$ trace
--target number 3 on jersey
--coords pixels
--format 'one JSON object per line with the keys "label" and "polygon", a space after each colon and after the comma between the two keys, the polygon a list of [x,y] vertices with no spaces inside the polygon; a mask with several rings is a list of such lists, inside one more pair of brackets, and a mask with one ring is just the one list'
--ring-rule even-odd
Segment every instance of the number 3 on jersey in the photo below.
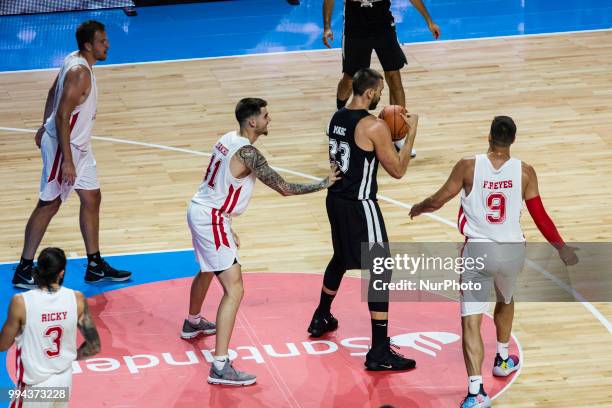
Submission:
{"label": "number 3 on jersey", "polygon": [[335,139],[331,138],[329,140],[329,148],[330,158],[335,159],[339,149],[340,151],[340,161],[339,166],[342,173],[348,173],[350,154],[350,145],[346,142],[342,142],[338,143]]}
{"label": "number 3 on jersey", "polygon": [[488,210],[486,214],[486,218],[489,223],[495,224],[499,224],[504,223],[506,216],[506,198],[504,194],[500,192],[492,192],[487,196],[486,201],[486,206]]}
{"label": "number 3 on jersey", "polygon": [[44,350],[45,354],[49,358],[57,357],[60,353],[61,342],[61,338],[63,333],[63,330],[61,326],[51,326],[53,327],[48,327],[44,333],[44,336],[50,338],[53,345],[53,347]]}

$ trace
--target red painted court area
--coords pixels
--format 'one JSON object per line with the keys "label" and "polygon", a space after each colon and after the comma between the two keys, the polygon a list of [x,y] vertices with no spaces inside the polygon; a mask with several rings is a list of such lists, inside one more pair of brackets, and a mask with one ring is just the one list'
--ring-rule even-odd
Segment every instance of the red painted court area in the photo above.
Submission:
{"label": "red painted court area", "polygon": [[[371,373],[364,370],[363,364],[370,338],[370,323],[366,303],[360,301],[360,279],[345,278],[332,309],[340,324],[337,333],[320,339],[309,339],[306,329],[318,300],[322,276],[318,275],[279,273],[244,274],[245,296],[237,320],[231,344],[231,355],[237,368],[258,375],[258,383],[249,387],[229,387],[211,386],[206,381],[214,347],[214,335],[186,341],[178,337],[187,309],[191,279],[180,279],[141,285],[113,291],[91,298],[90,303],[102,340],[102,351],[97,357],[74,364],[72,407],[377,407],[386,403],[401,407],[437,408],[457,406],[465,394],[466,376],[462,358],[458,304],[453,302],[391,303],[390,334],[401,348],[400,352],[417,360],[417,369],[408,372]],[[484,381],[490,396],[498,394],[513,378],[500,379],[490,376],[495,349],[495,333],[492,319],[486,316],[483,325],[486,353],[484,370]],[[202,313],[213,321],[222,290],[214,280]],[[14,375],[14,350],[6,361],[9,371]],[[517,344],[512,342],[510,352],[518,355]]]}

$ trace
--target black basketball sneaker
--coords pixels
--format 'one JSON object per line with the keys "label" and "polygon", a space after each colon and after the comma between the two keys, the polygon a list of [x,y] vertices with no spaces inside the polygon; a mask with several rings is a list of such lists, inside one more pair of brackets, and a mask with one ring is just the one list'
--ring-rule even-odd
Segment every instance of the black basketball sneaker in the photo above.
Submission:
{"label": "black basketball sneaker", "polygon": [[320,337],[326,333],[336,330],[338,327],[338,321],[331,313],[325,314],[319,313],[317,309],[314,314],[310,324],[307,330],[311,337]]}
{"label": "black basketball sneaker", "polygon": [[35,289],[37,286],[32,275],[33,268],[33,264],[25,265],[20,263],[15,269],[14,275],[12,281],[13,286],[17,288],[28,289]]}
{"label": "black basketball sneaker", "polygon": [[121,270],[117,270],[110,266],[105,260],[100,258],[100,262],[89,262],[86,270],[85,279],[85,283],[95,283],[105,281],[120,282],[128,280],[131,278],[131,272]]}
{"label": "black basketball sneaker", "polygon": [[393,348],[399,349],[400,347],[390,342],[390,338],[388,336],[385,342],[371,349],[366,356],[365,366],[367,370],[374,371],[398,371],[411,369],[415,368],[416,364],[414,360],[406,358],[394,350]]}

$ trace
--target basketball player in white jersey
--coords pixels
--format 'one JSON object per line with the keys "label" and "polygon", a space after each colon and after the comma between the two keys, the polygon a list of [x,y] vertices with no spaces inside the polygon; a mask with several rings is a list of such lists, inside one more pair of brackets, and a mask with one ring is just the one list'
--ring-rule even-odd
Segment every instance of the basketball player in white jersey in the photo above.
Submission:
{"label": "basketball player in white jersey", "polygon": [[70,193],[75,189],[80,199],[80,227],[85,244],[88,261],[85,277],[87,284],[105,280],[124,281],[130,279],[131,273],[114,269],[99,254],[99,214],[101,195],[91,141],[93,124],[96,116],[97,98],[96,79],[92,68],[95,63],[106,59],[109,44],[103,24],[95,21],[86,21],[77,28],[76,37],[79,49],[66,57],[58,75],[49,91],[45,107],[43,124],[36,134],[36,144],[40,148],[43,161],[39,200],[27,223],[24,244],[20,262],[16,269],[12,282],[15,287],[30,289],[36,287],[32,276],[33,260],[38,247],[50,222]]}
{"label": "basketball player in white jersey", "polygon": [[[258,98],[244,98],[236,105],[235,114],[240,130],[229,132],[219,139],[214,146],[211,159],[199,188],[190,203],[187,217],[196,257],[201,269],[194,278],[191,288],[189,314],[183,325],[181,338],[192,338],[201,333],[208,334],[216,333],[215,355],[208,379],[210,384],[247,385],[255,383],[256,377],[233,368],[228,356],[229,343],[239,305],[243,296],[241,268],[238,255],[239,239],[231,227],[231,220],[246,210],[257,179],[284,196],[312,193],[327,188],[339,179],[336,166],[332,166],[329,176],[316,183],[308,184],[289,183],[268,165],[267,161],[258,149],[253,146],[260,136],[268,134],[268,125],[271,119],[267,109],[267,102]],[[216,325],[200,317],[200,310],[214,273],[225,291],[217,312]]]}
{"label": "basketball player in white jersey", "polygon": [[518,274],[522,270],[525,258],[525,239],[520,226],[520,215],[523,201],[541,233],[558,250],[561,260],[567,265],[575,265],[578,261],[574,248],[566,245],[545,210],[540,198],[536,173],[530,165],[510,156],[510,146],[515,141],[516,127],[512,119],[506,116],[496,116],[492,122],[489,138],[489,149],[487,153],[465,158],[457,162],[445,184],[432,196],[413,206],[410,212],[410,218],[438,210],[461,191],[461,207],[459,212],[458,227],[466,239],[462,254],[464,258],[484,259],[484,267],[480,270],[466,270],[461,277],[462,282],[482,283],[482,291],[464,291],[461,295],[462,330],[463,336],[462,346],[468,377],[468,394],[461,404],[461,408],[483,408],[491,406],[491,401],[484,390],[481,373],[484,351],[480,329],[482,316],[488,309],[488,296],[493,284],[496,290],[497,298],[494,314],[497,336],[497,352],[493,367],[493,376],[507,376],[519,368],[518,356],[508,356],[508,349],[514,313],[513,295]]}
{"label": "basketball player in white jersey", "polygon": [[[45,407],[64,407],[68,405],[69,390],[72,382],[72,362],[76,359],[83,359],[97,354],[100,349],[100,339],[88,307],[87,301],[82,293],[63,287],[66,259],[64,252],[58,248],[46,248],[40,253],[34,275],[38,288],[23,293],[14,295],[10,304],[7,319],[0,334],[0,351],[7,351],[15,341],[16,345],[16,370],[17,390],[21,395],[25,391],[26,400],[22,395],[12,401],[10,408]],[[28,390],[49,387],[66,387],[66,397],[61,399],[61,394],[56,394],[57,400],[44,403],[27,400]],[[77,327],[85,340],[77,350]]]}

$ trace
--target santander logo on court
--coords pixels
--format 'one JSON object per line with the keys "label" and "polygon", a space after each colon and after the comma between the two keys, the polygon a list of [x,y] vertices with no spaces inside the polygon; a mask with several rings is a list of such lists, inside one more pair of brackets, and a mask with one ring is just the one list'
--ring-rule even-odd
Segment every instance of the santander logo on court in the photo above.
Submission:
{"label": "santander logo on court", "polygon": [[[461,337],[457,334],[445,332],[422,332],[418,333],[411,333],[394,336],[392,338],[392,342],[401,347],[409,347],[434,357],[438,354],[436,352],[442,350],[442,345],[445,345],[458,341]],[[441,345],[436,343],[437,342],[443,344]],[[435,342],[430,340],[435,340]]]}
{"label": "santander logo on court", "polygon": [[[322,279],[320,275],[293,273],[246,273],[243,277],[246,294],[239,311],[230,344],[229,354],[236,369],[257,375],[257,383],[249,387],[237,388],[209,385],[206,381],[214,353],[215,335],[201,336],[191,340],[182,340],[179,335],[187,310],[191,278],[177,279],[127,287],[99,294],[90,298],[90,308],[100,334],[102,346],[100,355],[73,363],[73,388],[71,392],[71,406],[104,407],[271,407],[369,407],[389,404],[399,407],[455,407],[465,395],[466,377],[461,347],[459,304],[450,301],[394,302],[390,305],[389,332],[393,343],[401,348],[398,352],[417,361],[416,369],[403,372],[371,372],[364,369],[365,356],[370,346],[371,323],[366,302],[361,301],[361,280],[346,277],[331,310],[339,321],[339,330],[317,339],[310,338],[306,330],[319,296]],[[484,315],[482,325],[485,354],[483,374],[488,394],[494,397],[505,389],[515,376],[499,379],[491,374],[496,342],[493,318]],[[201,311],[206,318],[213,319],[222,294],[220,286],[213,282]],[[7,357],[7,369],[14,379],[15,349]],[[520,354],[516,341],[511,340],[511,354]]]}
{"label": "santander logo on court", "polygon": [[[369,348],[370,337],[350,337],[339,341],[323,340],[316,340],[286,343],[280,347],[274,347],[270,344],[263,344],[260,348],[253,346],[240,346],[229,350],[230,359],[240,361],[247,361],[251,360],[261,365],[272,359],[284,359],[305,356],[319,356],[338,352],[340,348],[344,348],[352,356],[365,356]],[[144,370],[160,366],[186,366],[205,363],[210,365],[213,360],[213,350],[202,349],[198,352],[189,350],[180,355],[169,352],[127,355],[113,358],[106,357],[92,358],[83,362],[75,361],[73,365],[73,374],[79,374],[87,371],[94,373],[111,372],[123,369],[132,374],[137,374]],[[409,347],[422,353],[435,357],[437,352],[441,350],[443,345],[455,342],[461,338],[457,334],[445,332],[418,332],[402,334],[392,337],[392,343],[402,347]]]}

